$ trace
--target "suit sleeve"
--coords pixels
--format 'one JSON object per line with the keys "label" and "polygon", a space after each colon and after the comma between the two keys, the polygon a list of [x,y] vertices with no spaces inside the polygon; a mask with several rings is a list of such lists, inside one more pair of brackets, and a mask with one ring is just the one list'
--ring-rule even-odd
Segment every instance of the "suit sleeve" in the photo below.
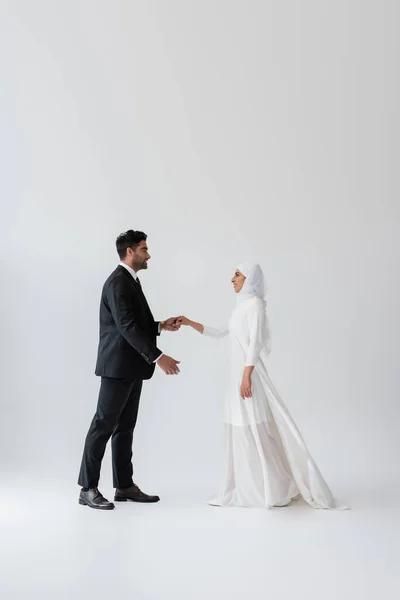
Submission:
{"label": "suit sleeve", "polygon": [[148,364],[152,364],[160,357],[162,353],[147,335],[143,331],[137,323],[135,313],[132,307],[132,294],[120,280],[113,280],[110,284],[107,294],[107,298],[113,318],[120,333],[127,341],[143,358]]}

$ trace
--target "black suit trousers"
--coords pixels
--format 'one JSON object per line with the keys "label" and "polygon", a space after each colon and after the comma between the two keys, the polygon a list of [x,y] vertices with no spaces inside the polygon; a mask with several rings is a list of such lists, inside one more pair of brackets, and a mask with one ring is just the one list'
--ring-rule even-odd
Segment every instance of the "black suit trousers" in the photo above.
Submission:
{"label": "black suit trousers", "polygon": [[115,488],[129,488],[133,482],[132,450],[133,434],[137,418],[142,384],[141,380],[133,381],[112,378],[102,377],[96,413],[92,421],[86,438],[78,483],[83,487],[88,488],[97,487],[100,477],[101,464],[108,441],[112,437],[113,484]]}

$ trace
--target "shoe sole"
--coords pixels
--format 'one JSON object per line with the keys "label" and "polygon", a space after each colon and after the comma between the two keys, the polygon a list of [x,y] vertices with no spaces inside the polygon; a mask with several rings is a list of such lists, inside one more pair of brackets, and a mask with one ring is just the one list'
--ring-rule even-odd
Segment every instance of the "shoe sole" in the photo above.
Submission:
{"label": "shoe sole", "polygon": [[117,502],[127,502],[146,503],[156,503],[160,501],[160,499],[154,500],[137,500],[129,498],[119,497],[114,497],[114,501]]}
{"label": "shoe sole", "polygon": [[97,510],[112,510],[116,507],[115,506],[111,504],[110,506],[99,506],[91,505],[87,503],[80,499],[79,500],[79,504],[83,506],[87,506],[90,508]]}

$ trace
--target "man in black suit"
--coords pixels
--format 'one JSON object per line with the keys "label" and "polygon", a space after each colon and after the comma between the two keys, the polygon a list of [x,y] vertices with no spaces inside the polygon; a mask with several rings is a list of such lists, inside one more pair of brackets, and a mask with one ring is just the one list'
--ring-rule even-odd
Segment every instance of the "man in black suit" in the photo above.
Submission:
{"label": "man in black suit", "polygon": [[133,481],[132,451],[133,433],[136,422],[143,380],[151,379],[157,364],[168,375],[179,374],[178,361],[164,354],[157,348],[156,338],[162,331],[178,331],[177,317],[163,322],[155,322],[136,273],[146,268],[150,256],[147,245],[147,236],[142,232],[130,230],[117,237],[116,246],[121,262],[114,272],[109,276],[103,287],[100,306],[100,335],[96,372],[101,379],[97,410],[87,434],[78,483],[82,486],[78,503],[97,509],[109,510],[114,508],[114,504],[105,499],[98,489],[101,465],[108,440],[112,437],[113,484],[116,489],[114,501],[157,502],[160,497],[145,495]]}

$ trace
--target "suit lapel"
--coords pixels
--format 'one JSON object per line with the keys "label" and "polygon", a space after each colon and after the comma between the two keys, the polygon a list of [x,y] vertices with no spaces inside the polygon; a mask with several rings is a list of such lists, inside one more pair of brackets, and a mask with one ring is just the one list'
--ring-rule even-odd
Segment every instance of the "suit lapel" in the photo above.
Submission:
{"label": "suit lapel", "polygon": [[153,320],[153,316],[150,308],[141,286],[134,280],[135,288],[136,288],[141,299],[146,308],[146,309]]}
{"label": "suit lapel", "polygon": [[134,289],[142,304],[146,310],[153,321],[154,321],[154,318],[145,296],[142,289],[141,285],[138,284],[133,276],[123,267],[119,265],[118,269],[119,267],[124,272],[131,282]]}

